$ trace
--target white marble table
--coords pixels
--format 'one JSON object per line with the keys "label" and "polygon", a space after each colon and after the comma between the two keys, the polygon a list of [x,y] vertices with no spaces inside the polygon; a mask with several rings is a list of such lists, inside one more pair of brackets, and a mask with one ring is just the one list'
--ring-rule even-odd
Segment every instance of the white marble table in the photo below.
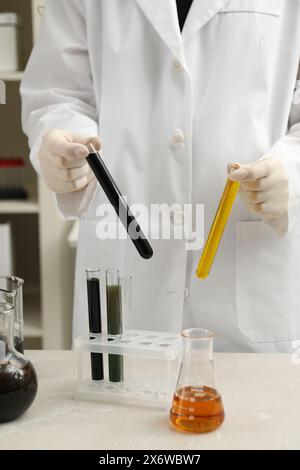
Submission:
{"label": "white marble table", "polygon": [[222,427],[216,432],[203,435],[194,435],[179,433],[170,428],[168,424],[168,416],[163,411],[144,408],[136,408],[109,404],[78,402],[73,399],[76,376],[75,357],[73,352],[58,352],[36,351],[27,353],[36,366],[39,377],[39,390],[37,398],[31,409],[18,422],[0,425],[0,449],[126,449],[161,450],[181,449],[194,450],[217,449],[300,449],[300,365],[293,364],[290,355],[222,354],[215,354],[215,363],[226,412],[226,418]]}

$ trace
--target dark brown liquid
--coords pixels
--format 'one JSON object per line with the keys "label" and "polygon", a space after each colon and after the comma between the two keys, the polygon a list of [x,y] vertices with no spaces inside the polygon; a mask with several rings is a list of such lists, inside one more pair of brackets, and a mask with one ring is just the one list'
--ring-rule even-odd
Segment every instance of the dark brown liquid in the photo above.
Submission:
{"label": "dark brown liquid", "polygon": [[170,422],[182,431],[199,433],[203,433],[213,431],[219,427],[224,422],[224,410],[220,394],[215,389],[208,387],[189,386],[179,390],[175,394],[173,400],[172,408],[170,412]]}
{"label": "dark brown liquid", "polygon": [[37,393],[37,377],[34,369],[31,363],[28,361],[24,367],[20,369],[11,364],[0,365],[0,423],[12,421],[20,417],[31,405]]}

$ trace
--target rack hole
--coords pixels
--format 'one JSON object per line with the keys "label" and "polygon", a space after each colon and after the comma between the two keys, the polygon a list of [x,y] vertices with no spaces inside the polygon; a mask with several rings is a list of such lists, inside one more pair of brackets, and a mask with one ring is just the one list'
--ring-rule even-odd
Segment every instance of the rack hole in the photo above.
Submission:
{"label": "rack hole", "polygon": [[108,385],[104,385],[102,388],[102,390],[107,391],[115,391],[117,389],[116,386],[110,385],[106,384]]}
{"label": "rack hole", "polygon": [[140,345],[148,346],[152,345],[152,342],[143,341],[145,342],[141,342]]}
{"label": "rack hole", "polygon": [[159,347],[165,348],[170,347],[170,344],[169,343],[165,343],[163,344],[159,344]]}

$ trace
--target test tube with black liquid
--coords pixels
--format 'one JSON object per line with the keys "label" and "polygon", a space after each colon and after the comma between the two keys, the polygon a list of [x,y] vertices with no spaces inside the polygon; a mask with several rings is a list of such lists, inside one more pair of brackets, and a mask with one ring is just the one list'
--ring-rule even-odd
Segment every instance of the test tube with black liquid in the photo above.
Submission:
{"label": "test tube with black liquid", "polygon": [[[123,333],[122,316],[122,307],[121,288],[119,271],[107,270],[106,273],[106,288],[107,310],[107,331],[109,335],[119,335]],[[122,382],[124,379],[124,371],[123,356],[117,355],[109,354],[108,358],[109,364],[109,378],[110,382]]]}
{"label": "test tube with black liquid", "polygon": [[127,204],[117,185],[105,164],[100,153],[96,151],[92,144],[88,144],[89,156],[88,154],[87,161],[90,167],[115,211],[121,221],[138,252],[143,259],[150,259],[153,255],[153,250],[141,229],[134,216]]}
{"label": "test tube with black liquid", "polygon": [[[89,329],[91,334],[97,334],[102,333],[101,314],[100,286],[100,270],[86,269],[87,289],[88,304],[89,322]],[[91,353],[91,370],[92,380],[99,381],[104,379],[103,355],[99,353]]]}

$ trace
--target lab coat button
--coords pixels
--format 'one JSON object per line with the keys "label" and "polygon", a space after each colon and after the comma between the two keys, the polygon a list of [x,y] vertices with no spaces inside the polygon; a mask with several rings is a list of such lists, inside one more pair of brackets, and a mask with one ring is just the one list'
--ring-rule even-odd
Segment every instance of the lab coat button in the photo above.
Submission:
{"label": "lab coat button", "polygon": [[173,62],[173,69],[176,71],[182,72],[184,69],[183,65],[181,63],[178,59],[174,59]]}
{"label": "lab coat button", "polygon": [[174,134],[173,135],[172,140],[172,144],[176,146],[181,145],[185,143],[185,138],[183,134],[178,132]]}
{"label": "lab coat button", "polygon": [[189,296],[189,289],[187,288],[185,288],[184,293],[184,297],[186,300]]}

